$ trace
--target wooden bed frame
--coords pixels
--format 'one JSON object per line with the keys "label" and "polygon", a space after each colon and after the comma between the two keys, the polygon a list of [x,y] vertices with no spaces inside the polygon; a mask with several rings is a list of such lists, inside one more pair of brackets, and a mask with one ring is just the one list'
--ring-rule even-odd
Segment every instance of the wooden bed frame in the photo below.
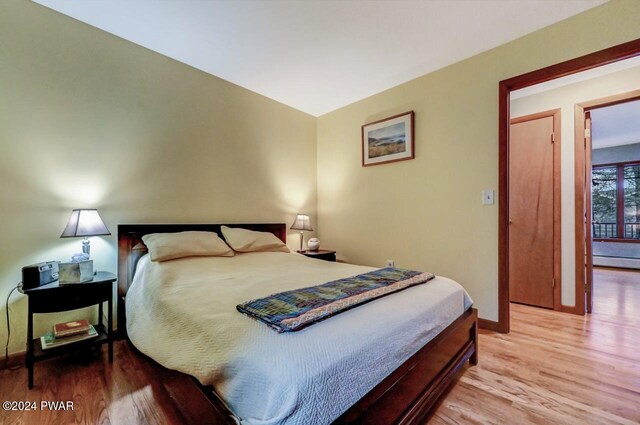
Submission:
{"label": "wooden bed frame", "polygon": [[[477,311],[471,307],[451,324],[334,421],[334,425],[343,424],[415,425],[424,423],[434,409],[439,399],[454,382],[457,375],[468,359],[473,366],[478,362]],[[225,405],[212,388],[203,386],[194,378],[179,372],[167,369],[148,359],[157,369],[164,386],[189,424],[231,425],[235,423]],[[177,232],[190,230],[211,231],[218,233],[222,237],[219,224],[135,224],[118,226],[118,332],[120,337],[126,337],[125,296],[133,278],[137,261],[148,252],[141,239],[145,234]],[[270,232],[286,243],[286,224],[256,224],[229,224],[225,226]]]}

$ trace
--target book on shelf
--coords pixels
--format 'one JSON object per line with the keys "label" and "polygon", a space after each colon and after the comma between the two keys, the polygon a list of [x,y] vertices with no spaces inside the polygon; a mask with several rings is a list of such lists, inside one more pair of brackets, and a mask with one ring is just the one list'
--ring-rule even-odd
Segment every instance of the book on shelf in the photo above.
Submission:
{"label": "book on shelf", "polygon": [[74,335],[86,333],[90,327],[89,321],[85,319],[83,320],[79,320],[60,323],[54,325],[54,336],[57,338],[69,337]]}
{"label": "book on shelf", "polygon": [[56,338],[53,332],[49,332],[41,337],[41,345],[43,350],[62,346],[77,342],[94,338],[98,336],[98,333],[92,325],[89,325],[89,329],[83,333],[61,338]]}

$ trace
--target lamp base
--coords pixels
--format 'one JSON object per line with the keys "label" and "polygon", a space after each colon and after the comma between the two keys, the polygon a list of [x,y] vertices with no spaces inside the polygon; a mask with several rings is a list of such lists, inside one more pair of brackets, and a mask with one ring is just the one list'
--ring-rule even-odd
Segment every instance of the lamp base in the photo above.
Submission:
{"label": "lamp base", "polygon": [[89,256],[87,254],[83,253],[77,253],[71,256],[71,262],[78,262],[87,261],[89,260]]}
{"label": "lamp base", "polygon": [[88,238],[86,237],[85,237],[82,242],[82,252],[87,255],[87,259],[91,258],[90,257],[90,242]]}

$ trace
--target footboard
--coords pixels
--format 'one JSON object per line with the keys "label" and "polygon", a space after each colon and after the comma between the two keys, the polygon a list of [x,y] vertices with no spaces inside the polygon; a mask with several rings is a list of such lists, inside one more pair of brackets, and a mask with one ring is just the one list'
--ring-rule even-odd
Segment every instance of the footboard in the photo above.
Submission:
{"label": "footboard", "polygon": [[394,424],[403,425],[423,423],[424,419],[431,411],[440,397],[453,381],[456,374],[468,359],[473,364],[477,364],[478,353],[477,338],[477,309],[469,309],[436,337],[403,364],[335,421],[334,425],[352,424],[385,425]]}

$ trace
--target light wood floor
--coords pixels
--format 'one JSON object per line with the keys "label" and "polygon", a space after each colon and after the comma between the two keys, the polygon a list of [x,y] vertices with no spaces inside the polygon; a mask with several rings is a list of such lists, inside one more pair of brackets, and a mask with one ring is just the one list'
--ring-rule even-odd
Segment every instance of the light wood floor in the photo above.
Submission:
{"label": "light wood floor", "polygon": [[[430,424],[640,424],[640,273],[600,269],[595,272],[595,298],[594,313],[588,318],[517,305],[512,306],[512,332],[507,335],[483,332],[480,337],[480,365],[467,369],[439,407]],[[43,362],[36,365],[36,387],[28,392],[26,369],[0,371],[0,401],[11,400],[74,400],[75,411],[0,412],[0,424],[183,424],[184,420],[174,407],[168,395],[154,378],[154,369],[143,362],[121,341],[116,345],[115,362],[111,366],[106,360],[105,348],[95,361],[82,364],[71,358]]]}
{"label": "light wood floor", "polygon": [[442,403],[429,424],[640,424],[640,273],[608,269],[596,269],[594,273],[594,306],[592,315],[583,317],[515,304],[512,304],[512,333],[506,334],[483,333],[480,338],[480,364],[467,370]]}

